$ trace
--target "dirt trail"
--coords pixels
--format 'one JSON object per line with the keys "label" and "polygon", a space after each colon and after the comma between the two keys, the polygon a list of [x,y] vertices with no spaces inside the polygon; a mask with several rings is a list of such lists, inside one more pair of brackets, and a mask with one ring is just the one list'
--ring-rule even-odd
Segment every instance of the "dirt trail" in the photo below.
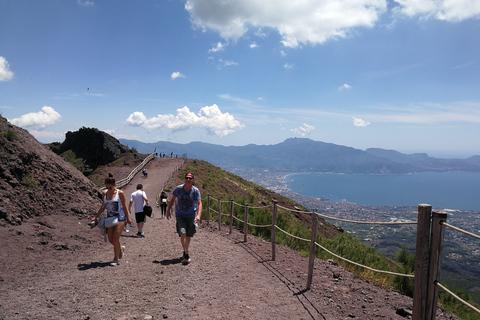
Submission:
{"label": "dirt trail", "polygon": [[[271,261],[271,243],[251,236],[245,244],[242,234],[236,230],[229,236],[227,227],[217,230],[217,224],[201,225],[191,244],[191,263],[185,267],[179,262],[182,251],[174,220],[159,219],[158,209],[154,208],[154,218],[148,220],[144,228],[146,238],[135,238],[136,229],[122,235],[121,241],[126,247],[125,256],[117,267],[109,266],[113,253],[111,245],[104,242],[97,230],[87,227],[87,221],[68,216],[46,216],[41,223],[33,220],[8,230],[17,240],[0,253],[2,269],[8,270],[0,280],[0,319],[330,319],[406,319],[396,313],[412,307],[411,299],[377,287],[354,276],[339,267],[317,259],[312,290],[305,292],[307,260],[296,252],[277,246],[277,261]],[[147,180],[138,175],[124,190],[128,197],[138,183],[142,183],[152,203],[177,162],[158,159],[148,165],[149,173]],[[451,319],[440,312],[436,319]],[[0,234],[0,241],[6,239]]]}

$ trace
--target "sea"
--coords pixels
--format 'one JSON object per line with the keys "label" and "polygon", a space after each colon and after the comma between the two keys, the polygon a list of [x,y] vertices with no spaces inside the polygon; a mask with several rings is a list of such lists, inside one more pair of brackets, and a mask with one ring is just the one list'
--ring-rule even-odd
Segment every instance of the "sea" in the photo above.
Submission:
{"label": "sea", "polygon": [[464,172],[423,172],[421,173],[382,175],[358,174],[297,174],[287,175],[285,179],[287,188],[301,195],[318,198],[333,202],[346,202],[359,204],[380,206],[384,205],[397,206],[416,206],[420,204],[430,204],[433,208],[472,211],[480,211],[480,173]]}

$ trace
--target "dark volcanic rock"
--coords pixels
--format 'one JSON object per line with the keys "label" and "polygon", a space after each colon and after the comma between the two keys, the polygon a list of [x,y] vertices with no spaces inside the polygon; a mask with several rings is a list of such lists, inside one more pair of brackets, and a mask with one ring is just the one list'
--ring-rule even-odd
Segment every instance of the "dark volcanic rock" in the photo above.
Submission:
{"label": "dark volcanic rock", "polygon": [[50,145],[51,150],[60,155],[66,152],[70,151],[74,153],[77,159],[82,159],[84,163],[83,168],[77,168],[87,175],[99,166],[108,164],[116,160],[126,153],[130,151],[128,147],[123,145],[115,138],[106,133],[95,128],[91,128],[81,127],[78,131],[72,132],[71,131],[67,132],[65,141],[59,145],[56,143]]}

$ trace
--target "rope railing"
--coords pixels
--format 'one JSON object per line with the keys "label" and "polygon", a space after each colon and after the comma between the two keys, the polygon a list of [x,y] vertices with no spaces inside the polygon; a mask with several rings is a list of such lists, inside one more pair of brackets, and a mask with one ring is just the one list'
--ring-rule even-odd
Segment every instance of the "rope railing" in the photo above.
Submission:
{"label": "rope railing", "polygon": [[254,227],[260,228],[271,227],[272,227],[272,224],[264,225],[258,225],[250,223],[247,223],[247,225]]}
{"label": "rope railing", "polygon": [[396,276],[398,276],[410,278],[414,278],[414,275],[397,273],[393,272],[375,269],[358,263],[342,257],[334,253],[322,246],[316,242],[314,244],[337,258],[347,262],[369,270],[375,272],[379,273],[388,274]]}
{"label": "rope railing", "polygon": [[276,229],[277,229],[283,232],[283,233],[288,235],[296,239],[308,242],[312,242],[311,241],[310,239],[305,239],[294,235],[282,229],[276,225],[275,224]]}
{"label": "rope railing", "polygon": [[[153,153],[146,157],[142,162],[142,163],[132,170],[130,174],[125,178],[118,181],[116,181],[116,186],[117,188],[121,188],[130,183],[130,182],[141,169],[150,161],[156,157],[157,153],[153,151]],[[103,187],[99,189],[104,191],[105,187],[104,187]]]}
{"label": "rope railing", "polygon": [[470,232],[466,231],[462,229],[449,224],[445,222],[442,222],[440,223],[446,227],[450,228],[457,231],[469,236],[473,237],[480,240],[480,236]]}
{"label": "rope railing", "polygon": [[474,311],[480,314],[480,310],[471,304],[464,300],[447,288],[437,281],[434,283],[443,290],[450,294],[452,296],[457,300],[466,306],[470,308]]}
{"label": "rope railing", "polygon": [[[272,206],[267,206],[251,207],[247,204],[243,205],[232,201],[223,201],[217,199],[219,208],[219,216],[230,216],[230,234],[232,229],[233,219],[244,224],[244,231],[245,243],[247,240],[247,226],[256,227],[272,227],[271,237],[272,247],[272,260],[275,260],[275,245],[276,241],[275,230],[278,230],[290,237],[311,244],[309,267],[309,272],[307,282],[307,290],[310,289],[311,279],[313,275],[315,251],[313,248],[317,247],[340,260],[370,271],[377,273],[406,278],[415,279],[414,308],[414,319],[419,319],[418,314],[427,314],[426,319],[430,319],[431,312],[436,312],[431,310],[435,310],[437,305],[437,294],[428,294],[428,307],[424,301],[427,299],[426,291],[431,292],[430,287],[421,292],[421,294],[417,293],[417,282],[424,286],[429,286],[429,283],[435,282],[435,286],[441,288],[465,305],[471,308],[476,312],[480,313],[478,309],[454,294],[435,280],[439,277],[441,259],[428,256],[429,264],[433,264],[436,267],[429,267],[439,270],[429,276],[434,280],[425,281],[423,278],[424,271],[419,271],[414,274],[408,274],[376,269],[348,259],[341,256],[324,247],[316,241],[316,231],[318,227],[316,222],[319,217],[326,219],[330,219],[344,222],[360,224],[389,225],[417,225],[417,250],[416,260],[420,258],[418,238],[422,232],[420,229],[430,230],[429,226],[419,225],[420,219],[425,212],[423,212],[425,207],[432,209],[430,205],[419,205],[419,215],[417,221],[391,221],[387,222],[377,221],[360,221],[335,217],[322,214],[315,211],[304,211],[288,208],[278,205],[276,200],[274,200],[272,219],[272,224],[264,225],[257,225],[248,222],[248,209],[260,209],[271,208]],[[306,239],[295,235],[279,227],[276,223],[277,208],[296,213],[312,214],[312,239]],[[480,240],[480,236],[448,224],[443,219],[443,213],[433,212],[433,216],[428,215],[428,223],[434,225],[434,221],[440,220],[439,226],[447,227]],[[235,205],[245,207],[244,219],[239,218],[233,214]],[[435,235],[431,242],[443,247],[443,240],[438,240],[438,236],[444,238],[442,233],[432,227],[432,233],[439,233],[442,235]],[[230,202],[230,214],[222,213],[220,207],[222,203]],[[427,250],[430,254],[437,254],[441,256],[442,249],[435,248]],[[423,310],[418,310],[420,305]],[[430,244],[433,248],[435,244]],[[421,304],[418,300],[422,300]]]}
{"label": "rope railing", "polygon": [[277,207],[285,210],[294,212],[299,213],[311,214],[313,212],[309,211],[304,211],[296,210],[289,208],[284,207],[280,205],[277,205]]}

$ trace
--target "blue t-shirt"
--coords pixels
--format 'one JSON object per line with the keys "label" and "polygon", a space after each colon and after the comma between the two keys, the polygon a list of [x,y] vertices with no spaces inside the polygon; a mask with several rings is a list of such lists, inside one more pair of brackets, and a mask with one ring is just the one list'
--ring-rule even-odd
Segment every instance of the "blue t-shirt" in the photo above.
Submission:
{"label": "blue t-shirt", "polygon": [[173,190],[173,195],[177,197],[177,201],[175,213],[176,215],[188,218],[195,217],[197,214],[198,208],[197,201],[202,199],[201,197],[199,189],[192,185],[192,189],[188,192],[184,189],[184,185],[179,185]]}

